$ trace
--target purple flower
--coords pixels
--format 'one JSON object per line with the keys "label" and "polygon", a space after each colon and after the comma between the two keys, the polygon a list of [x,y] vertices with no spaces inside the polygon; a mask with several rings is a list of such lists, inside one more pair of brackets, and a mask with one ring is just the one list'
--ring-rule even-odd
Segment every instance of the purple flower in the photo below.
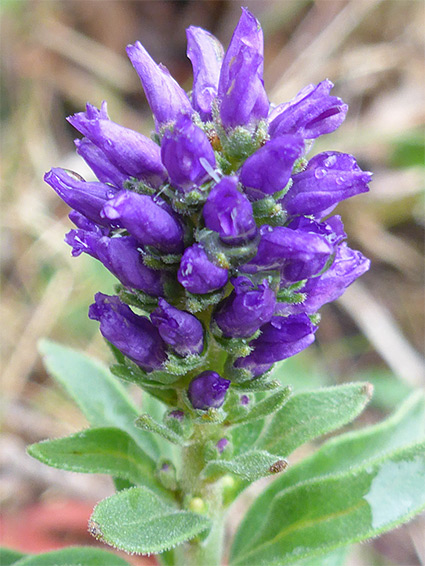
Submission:
{"label": "purple flower", "polygon": [[232,280],[234,286],[234,290],[219,306],[217,311],[214,315],[214,320],[222,331],[225,336],[239,338],[247,338],[256,332],[261,326],[270,321],[274,313],[276,302],[276,296],[266,280],[256,286],[246,277],[238,277]]}
{"label": "purple flower", "polygon": [[257,230],[255,221],[253,215],[252,206],[246,196],[237,189],[237,177],[225,177],[211,191],[205,204],[203,209],[203,213],[205,224],[208,229],[217,231],[222,241],[230,245],[240,245],[250,240],[255,237]]}
{"label": "purple flower", "polygon": [[299,230],[303,232],[315,233],[326,237],[327,241],[337,247],[346,237],[343,224],[339,215],[335,215],[324,222],[318,222],[308,217],[301,216],[297,217],[286,226],[294,230]]}
{"label": "purple flower", "polygon": [[312,314],[316,312],[325,304],[334,301],[344,293],[347,287],[368,270],[370,266],[370,261],[361,252],[351,249],[343,242],[337,249],[334,261],[329,269],[324,272],[321,276],[309,279],[305,285],[299,292],[306,293],[306,299],[302,304],[288,306],[284,304],[278,305],[277,310],[280,312],[304,312],[308,314]]}
{"label": "purple flower", "polygon": [[89,307],[89,318],[100,322],[100,330],[103,336],[121,351],[125,355],[147,372],[160,369],[166,358],[165,345],[155,327],[147,318],[134,314],[132,310],[115,296],[109,296],[98,292],[95,296],[95,303]]}
{"label": "purple flower", "polygon": [[107,219],[101,216],[101,211],[109,199],[113,199],[118,193],[118,189],[112,187],[103,183],[95,182],[87,182],[81,177],[75,173],[59,168],[53,168],[45,174],[44,179],[57,193],[66,204],[97,224],[110,226],[111,222]]}
{"label": "purple flower", "polygon": [[106,218],[119,222],[121,226],[125,227],[134,238],[143,245],[152,246],[166,253],[177,253],[182,250],[183,240],[183,230],[179,222],[162,200],[124,190],[118,193],[116,197],[106,203],[103,212]]}
{"label": "purple flower", "polygon": [[245,161],[241,169],[240,178],[246,192],[252,200],[258,200],[272,194],[285,188],[291,176],[294,163],[304,153],[304,140],[299,136],[285,135],[274,139],[268,142]]}
{"label": "purple flower", "polygon": [[280,202],[290,215],[314,215],[319,218],[329,213],[340,201],[369,190],[367,184],[371,179],[371,173],[362,171],[358,166],[354,157],[347,154],[335,152],[324,152],[313,157],[309,162],[305,170],[293,176],[293,185]]}
{"label": "purple flower", "polygon": [[223,437],[216,443],[217,451],[218,449],[219,454],[222,454],[225,449],[228,445],[229,444],[229,440],[227,438]]}
{"label": "purple flower", "polygon": [[230,380],[224,379],[217,373],[213,371],[204,371],[191,381],[189,385],[188,392],[189,399],[195,409],[206,410],[210,408],[218,408],[223,405],[227,391],[230,385]]}
{"label": "purple flower", "polygon": [[151,321],[158,330],[163,340],[168,344],[181,356],[186,356],[201,353],[204,347],[203,334],[203,328],[201,322],[193,315],[172,306],[163,299],[159,299],[158,307],[151,315]]}
{"label": "purple flower", "polygon": [[127,54],[141,81],[158,129],[162,125],[177,119],[178,115],[182,112],[191,115],[194,111],[187,96],[184,91],[173,78],[166,67],[161,64],[157,65],[138,40],[134,45],[127,46]]}
{"label": "purple flower", "polygon": [[249,344],[255,349],[246,357],[240,358],[235,362],[235,367],[247,369],[251,371],[255,377],[268,370],[273,363],[290,357],[298,353],[310,345],[314,340],[314,334],[317,328],[312,323],[307,315],[303,313],[286,317],[274,316],[269,323],[261,327],[261,335]]}
{"label": "purple flower", "polygon": [[126,286],[141,290],[153,296],[159,296],[163,294],[162,276],[161,271],[151,269],[143,264],[142,257],[138,250],[138,243],[133,237],[129,236],[110,238],[98,232],[82,230],[72,230],[66,235],[65,240],[72,248],[72,255],[77,256],[84,252],[97,259]]}
{"label": "purple flower", "polygon": [[158,188],[166,179],[166,172],[161,162],[159,146],[151,140],[139,133],[112,122],[107,115],[106,105],[104,101],[100,110],[88,104],[86,112],[82,112],[68,117],[68,121],[79,131],[87,137],[105,155],[101,161],[93,158],[95,167],[99,170],[105,167],[104,163],[105,159],[116,168],[127,176],[143,180]]}
{"label": "purple flower", "polygon": [[207,136],[199,127],[194,124],[189,116],[184,115],[180,115],[177,120],[172,130],[166,130],[163,137],[161,147],[161,158],[168,171],[169,176],[173,185],[185,191],[189,191],[197,185],[201,184],[209,177],[203,161],[212,168],[215,166],[215,158],[214,151]]}
{"label": "purple flower", "polygon": [[299,230],[293,230],[287,227],[278,227],[274,228],[264,225],[261,229],[261,238],[256,256],[248,263],[243,266],[240,270],[250,273],[255,273],[261,270],[279,269],[287,282],[294,282],[302,280],[317,274],[325,267],[333,251],[333,247],[324,236]]}
{"label": "purple flower", "polygon": [[348,107],[342,100],[329,94],[334,85],[331,81],[325,80],[316,85],[310,84],[299,92],[296,97],[289,102],[279,105],[274,109],[269,117],[270,126],[269,133],[272,138],[284,134],[293,134],[297,133],[306,139],[313,139],[336,130],[344,120]]}
{"label": "purple flower", "polygon": [[199,112],[201,119],[205,121],[211,120],[212,116],[211,107],[214,99],[217,95],[219,77],[223,55],[223,48],[220,43],[213,35],[199,27],[191,26],[186,30],[187,40],[187,56],[192,61],[194,80],[193,78],[192,101],[193,108]]}
{"label": "purple flower", "polygon": [[179,269],[177,274],[177,278],[180,283],[187,291],[197,294],[205,294],[221,288],[227,283],[228,277],[228,270],[218,266],[211,262],[201,245],[196,244],[186,249],[182,257]]}
{"label": "purple flower", "polygon": [[220,115],[223,125],[227,128],[233,128],[240,125],[246,126],[268,116],[269,103],[262,79],[263,71],[263,34],[258,21],[248,10],[243,9],[242,15],[236,27],[224,58],[219,79],[218,96],[220,103]]}
{"label": "purple flower", "polygon": [[83,157],[86,162],[95,174],[98,179],[103,183],[109,183],[119,188],[123,188],[123,183],[128,179],[128,175],[119,170],[116,166],[111,163],[101,149],[100,149],[87,138],[73,140],[78,154]]}

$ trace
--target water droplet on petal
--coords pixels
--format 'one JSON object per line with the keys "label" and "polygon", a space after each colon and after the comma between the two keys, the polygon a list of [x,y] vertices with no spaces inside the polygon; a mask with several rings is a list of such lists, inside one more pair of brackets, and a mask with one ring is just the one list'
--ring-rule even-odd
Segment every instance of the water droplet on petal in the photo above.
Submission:
{"label": "water droplet on petal", "polygon": [[329,155],[324,161],[324,165],[329,168],[330,168],[336,164],[337,159],[336,155]]}
{"label": "water droplet on petal", "polygon": [[327,173],[326,169],[322,168],[317,168],[314,173],[316,179],[320,179],[324,178],[327,174]]}
{"label": "water droplet on petal", "polygon": [[345,184],[346,180],[346,177],[342,176],[338,176],[336,180],[336,184],[340,186],[344,184]]}
{"label": "water droplet on petal", "polygon": [[115,197],[116,195],[116,191],[110,190],[108,190],[107,193],[107,199],[111,199]]}

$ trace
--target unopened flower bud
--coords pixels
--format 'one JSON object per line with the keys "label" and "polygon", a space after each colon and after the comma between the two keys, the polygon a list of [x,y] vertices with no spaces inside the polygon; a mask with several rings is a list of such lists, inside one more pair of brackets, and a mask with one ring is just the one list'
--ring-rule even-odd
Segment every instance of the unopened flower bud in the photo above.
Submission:
{"label": "unopened flower bud", "polygon": [[89,313],[89,318],[100,322],[100,330],[103,336],[121,351],[125,355],[147,372],[159,369],[166,358],[165,345],[153,324],[145,317],[136,315],[129,307],[120,301],[118,297],[97,293],[95,297],[95,303],[90,306]]}
{"label": "unopened flower bud", "polygon": [[203,328],[201,323],[196,317],[189,313],[169,305],[165,299],[159,299],[158,307],[151,315],[151,321],[158,330],[163,340],[168,344],[181,356],[185,356],[202,353],[203,348]]}
{"label": "unopened flower bud", "polygon": [[178,281],[188,291],[195,294],[205,294],[221,288],[227,283],[228,277],[228,270],[216,265],[209,260],[206,253],[200,245],[196,244],[186,249],[182,257],[177,276]]}
{"label": "unopened flower bud", "polygon": [[204,371],[190,382],[188,392],[189,399],[195,409],[206,410],[210,408],[218,408],[222,406],[224,402],[226,394],[231,382],[228,380],[223,378],[217,373],[213,371]]}
{"label": "unopened flower bud", "polygon": [[104,216],[112,221],[118,221],[120,225],[126,228],[135,239],[143,245],[149,245],[167,253],[176,253],[181,251],[183,242],[183,231],[179,222],[165,204],[146,195],[142,195],[128,191],[121,191],[115,198],[107,202],[103,210]]}

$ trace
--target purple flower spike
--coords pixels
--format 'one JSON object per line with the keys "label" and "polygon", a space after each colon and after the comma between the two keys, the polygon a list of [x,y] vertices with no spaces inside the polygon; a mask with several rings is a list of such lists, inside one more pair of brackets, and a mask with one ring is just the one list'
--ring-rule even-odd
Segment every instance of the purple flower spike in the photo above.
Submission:
{"label": "purple flower spike", "polygon": [[290,357],[298,353],[310,345],[314,340],[314,334],[317,328],[312,323],[307,315],[303,313],[286,317],[274,316],[269,323],[261,327],[261,335],[250,344],[254,349],[247,357],[236,360],[235,367],[247,369],[251,371],[254,377],[268,370],[273,363]]}
{"label": "purple flower spike", "polygon": [[272,228],[266,225],[261,228],[261,238],[258,248],[257,255],[240,269],[248,273],[254,273],[263,269],[279,269],[287,282],[294,282],[302,280],[317,274],[324,268],[333,251],[333,246],[327,241],[326,237],[321,235],[283,227]]}
{"label": "purple flower spike", "polygon": [[287,103],[281,104],[274,109],[269,118],[270,125],[269,133],[272,138],[283,134],[299,133],[304,139],[314,139],[322,135],[332,132],[338,128],[344,120],[348,107],[342,100],[329,94],[334,85],[331,81],[325,80],[315,86],[311,84],[300,91],[294,99]]}
{"label": "purple flower spike", "polygon": [[77,153],[84,158],[86,162],[101,182],[112,184],[118,188],[123,188],[124,181],[128,179],[128,175],[124,173],[114,166],[106,156],[101,149],[100,149],[87,138],[73,140],[77,149]]}
{"label": "purple flower spike", "polygon": [[178,84],[170,74],[167,68],[160,64],[157,65],[138,40],[134,45],[127,46],[127,54],[141,81],[145,92],[145,94],[156,122],[157,128],[166,123],[176,120],[179,114],[183,112],[190,115],[193,113],[193,109],[185,92]]}
{"label": "purple flower spike", "polygon": [[181,356],[186,356],[201,353],[204,347],[203,334],[203,328],[201,323],[196,317],[189,313],[169,305],[165,299],[159,299],[158,307],[151,315],[151,321],[158,330],[163,340],[168,344]]}
{"label": "purple flower spike", "polygon": [[228,273],[227,269],[221,268],[210,261],[205,251],[198,243],[185,250],[180,265],[177,276],[178,281],[187,291],[197,294],[203,294],[211,292],[220,288],[227,284],[228,277]]}
{"label": "purple flower spike", "polygon": [[204,121],[211,120],[212,116],[211,108],[212,102],[217,94],[218,84],[223,54],[223,48],[219,41],[210,33],[198,27],[191,26],[186,30],[187,40],[187,55],[192,63],[194,79],[192,93],[192,104],[195,110],[197,110]]}
{"label": "purple flower spike", "polygon": [[220,109],[220,114],[223,125],[227,128],[249,125],[266,117],[269,110],[269,103],[262,79],[263,71],[263,36],[261,27],[255,17],[248,10],[243,9],[242,15],[234,32],[223,61],[219,82],[218,97],[221,102]]}
{"label": "purple flower spike", "polygon": [[180,115],[172,130],[166,130],[161,145],[161,154],[162,160],[167,169],[172,184],[185,191],[189,191],[197,185],[201,184],[209,177],[203,161],[205,161],[211,168],[215,168],[215,158],[214,151],[207,136],[199,127],[194,124],[189,116],[185,115]]}
{"label": "purple flower spike", "polygon": [[305,170],[293,176],[293,185],[281,201],[282,204],[290,215],[314,215],[319,218],[330,212],[340,201],[369,190],[367,184],[371,181],[372,174],[361,170],[357,164],[355,159],[352,155],[336,152],[324,152],[313,157],[309,162]]}
{"label": "purple flower spike", "polygon": [[75,173],[59,168],[54,168],[45,174],[44,179],[56,192],[66,204],[97,224],[110,226],[111,222],[100,215],[104,205],[118,194],[118,189],[102,183],[94,182],[87,182],[81,177]]}
{"label": "purple flower spike", "polygon": [[241,169],[240,178],[246,192],[252,200],[258,200],[272,194],[285,188],[291,176],[294,163],[304,152],[304,140],[299,136],[284,135],[272,140],[268,142],[245,161]]}
{"label": "purple flower spike", "polygon": [[247,277],[238,277],[232,280],[235,289],[219,306],[217,311],[214,316],[215,321],[226,337],[245,338],[250,336],[271,319],[274,313],[276,302],[276,297],[274,292],[269,287],[267,280],[265,280],[256,287]]}
{"label": "purple flower spike", "polygon": [[325,222],[318,222],[308,217],[300,216],[290,222],[287,227],[292,229],[321,235],[326,237],[327,241],[336,247],[346,238],[346,235],[342,221],[340,216],[334,216],[330,218]]}
{"label": "purple flower spike", "polygon": [[115,296],[109,296],[98,292],[95,296],[95,303],[89,307],[89,318],[100,322],[100,330],[103,336],[121,351],[125,355],[147,372],[159,369],[166,358],[165,346],[157,330],[147,318],[134,314],[132,310]]}
{"label": "purple flower spike", "polygon": [[177,253],[181,251],[183,243],[183,230],[178,221],[162,201],[147,196],[124,190],[118,193],[117,197],[107,203],[103,210],[105,217],[119,222],[121,226],[125,227],[135,239],[142,244],[152,246],[166,253]]}
{"label": "purple flower spike", "polygon": [[216,443],[217,451],[218,449],[219,454],[222,454],[226,447],[228,446],[229,442],[227,438],[223,437]]}
{"label": "purple flower spike", "polygon": [[150,183],[157,188],[166,178],[166,172],[161,162],[159,146],[147,137],[137,132],[119,125],[108,119],[105,101],[99,111],[91,105],[87,105],[87,111],[68,117],[68,121],[79,131],[85,135],[91,142],[101,150],[109,162],[129,177],[135,177]]}
{"label": "purple flower spike", "polygon": [[217,373],[213,371],[204,371],[190,382],[188,390],[188,394],[190,401],[195,409],[206,410],[210,408],[218,408],[222,406],[224,402],[226,394],[231,382],[228,380],[223,378]]}
{"label": "purple flower spike", "polygon": [[163,288],[161,271],[151,269],[143,264],[142,258],[138,250],[138,243],[133,237],[127,236],[111,238],[95,232],[82,230],[72,230],[66,235],[65,240],[72,248],[72,255],[77,256],[84,252],[97,259],[126,286],[141,290],[153,296],[159,296],[163,294]]}
{"label": "purple flower spike", "polygon": [[257,230],[253,214],[252,206],[246,196],[237,189],[238,182],[237,177],[228,177],[222,179],[211,191],[205,204],[203,210],[203,214],[206,227],[219,233],[221,240],[227,244],[232,245],[240,245],[250,240],[255,237]]}

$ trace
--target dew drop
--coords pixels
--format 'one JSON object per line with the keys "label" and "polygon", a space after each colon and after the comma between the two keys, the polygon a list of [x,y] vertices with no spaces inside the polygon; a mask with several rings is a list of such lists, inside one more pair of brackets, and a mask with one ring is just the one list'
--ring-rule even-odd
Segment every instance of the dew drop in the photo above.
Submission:
{"label": "dew drop", "polygon": [[329,168],[333,167],[335,164],[337,160],[337,158],[335,155],[331,155],[324,160],[324,165]]}
{"label": "dew drop", "polygon": [[327,173],[326,169],[322,168],[317,168],[314,173],[316,179],[320,179],[324,178],[327,174]]}
{"label": "dew drop", "polygon": [[344,184],[345,184],[346,180],[346,177],[342,176],[338,176],[336,180],[336,184],[340,186]]}
{"label": "dew drop", "polygon": [[116,195],[116,191],[110,190],[108,190],[106,195],[108,199],[112,199]]}

